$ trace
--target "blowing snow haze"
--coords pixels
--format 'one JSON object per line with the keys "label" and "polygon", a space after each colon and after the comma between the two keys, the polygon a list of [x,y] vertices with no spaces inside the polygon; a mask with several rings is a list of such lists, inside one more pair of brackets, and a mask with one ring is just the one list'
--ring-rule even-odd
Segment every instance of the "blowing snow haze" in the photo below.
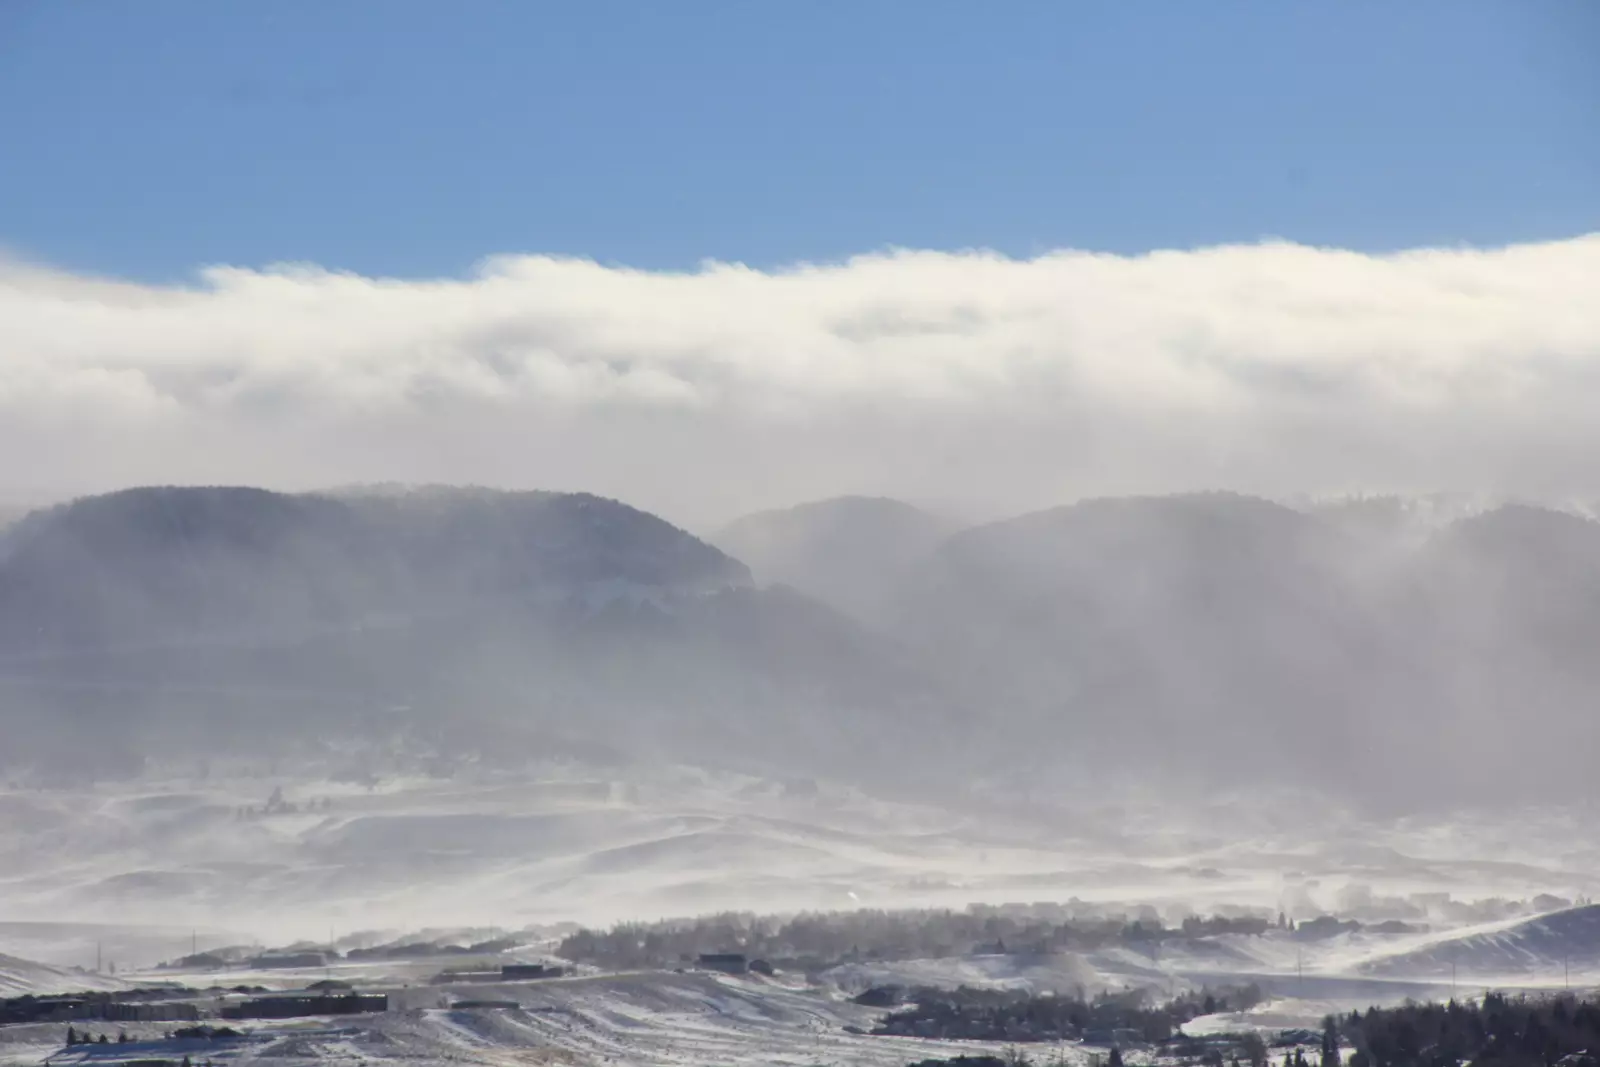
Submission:
{"label": "blowing snow haze", "polygon": [[0,1067],[506,1063],[878,1067],[1306,1067],[1597,1067],[1600,973],[1600,835],[1594,825],[1600,649],[1600,6],[1573,1],[1174,5],[721,3],[80,5],[0,2]]}
{"label": "blowing snow haze", "polygon": [[[465,278],[413,282],[304,268],[207,270],[196,284],[131,283],[13,265],[0,284],[0,447],[34,461],[13,471],[8,499],[69,498],[48,508],[9,506],[0,538],[0,758],[12,828],[0,844],[15,913],[291,923],[563,921],[753,906],[834,908],[1081,895],[1264,907],[1326,878],[1396,901],[1411,893],[1571,893],[1588,884],[1563,833],[1516,836],[1588,804],[1600,682],[1600,496],[1590,470],[1600,237],[1372,255],[1274,242],[1135,255],[894,252],[819,266],[640,271],[552,257],[502,257]],[[1460,811],[1498,812],[1469,834]],[[1392,840],[1371,819],[1408,815]]]}
{"label": "blowing snow haze", "polygon": [[[948,795],[962,780],[1092,778],[1096,784],[1204,790],[1299,786],[1360,807],[1588,798],[1587,762],[1599,728],[1585,710],[1600,693],[1600,672],[1587,652],[1600,633],[1600,523],[1576,514],[1516,505],[1443,516],[1425,500],[1368,499],[1302,509],[1227,493],[1091,500],[965,529],[896,501],[846,498],[748,518],[717,535],[726,552],[652,515],[597,496],[441,488],[295,496],[244,488],[141,488],[82,500],[29,514],[0,539],[0,658],[8,735],[4,769],[23,776],[132,775],[238,754],[319,765],[354,744],[358,763],[411,748],[445,768],[569,756],[621,767],[663,759],[777,777],[798,775]],[[1561,739],[1525,761],[1505,758],[1535,738]]]}

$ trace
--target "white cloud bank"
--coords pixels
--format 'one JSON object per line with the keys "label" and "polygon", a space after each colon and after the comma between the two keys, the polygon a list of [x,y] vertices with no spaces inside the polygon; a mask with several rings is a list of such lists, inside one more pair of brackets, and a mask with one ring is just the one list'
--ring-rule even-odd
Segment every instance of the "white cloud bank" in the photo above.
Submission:
{"label": "white cloud bank", "polygon": [[446,481],[594,489],[694,522],[804,497],[863,490],[1006,509],[1059,502],[1085,493],[1221,487],[1267,492],[1456,488],[1542,493],[1600,490],[1600,234],[1493,250],[1429,249],[1379,256],[1277,243],[1123,257],[1064,251],[1022,261],[981,253],[900,252],[769,272],[716,263],[691,274],[650,273],[545,257],[499,257],[468,279],[408,281],[330,273],[313,268],[207,269],[194,287],[162,288],[85,278],[16,263],[0,267],[0,491],[77,492],[139,482],[230,482],[305,487],[363,480]]}

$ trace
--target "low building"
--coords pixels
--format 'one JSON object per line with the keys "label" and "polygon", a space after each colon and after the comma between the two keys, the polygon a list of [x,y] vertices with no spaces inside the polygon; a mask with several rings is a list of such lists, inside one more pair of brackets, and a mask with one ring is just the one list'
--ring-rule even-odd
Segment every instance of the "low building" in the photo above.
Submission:
{"label": "low building", "polygon": [[901,986],[887,985],[871,987],[853,998],[854,1004],[876,1008],[894,1008],[906,1003],[907,997],[906,990]]}
{"label": "low building", "polygon": [[451,970],[442,972],[433,976],[429,980],[430,984],[437,985],[459,983],[488,983],[502,980],[504,976],[498,971],[480,970],[476,971],[464,970]]}
{"label": "low building", "polygon": [[304,969],[325,967],[328,963],[328,955],[320,952],[301,952],[261,955],[250,961],[250,966],[260,969]]}
{"label": "low building", "polygon": [[350,982],[334,979],[323,979],[308,984],[305,988],[307,992],[322,993],[348,993],[354,991],[354,987]]}
{"label": "low building", "polygon": [[198,1005],[187,1002],[161,1002],[145,1003],[111,1002],[104,1005],[104,1015],[93,1016],[111,1021],[142,1022],[157,1021],[197,1021],[200,1017]]}
{"label": "low building", "polygon": [[1101,1028],[1085,1030],[1082,1035],[1083,1044],[1126,1048],[1130,1046],[1138,1046],[1146,1044],[1142,1031],[1130,1028]]}
{"label": "low building", "polygon": [[93,993],[76,995],[16,998],[0,1002],[0,1023],[27,1022],[59,1022],[85,1020],[101,1020],[117,1022],[158,1021],[193,1021],[199,1019],[199,1008],[195,1003],[184,1001],[141,1001],[131,999],[134,993]]}
{"label": "low building", "polygon": [[0,1000],[0,1024],[48,1022],[63,1021],[84,1017],[78,1014],[98,998],[90,996],[68,996],[54,995],[38,996],[26,995]]}
{"label": "low building", "polygon": [[730,974],[747,974],[751,968],[746,955],[734,953],[710,953],[700,955],[698,959],[698,966],[705,969],[714,970]]}
{"label": "low building", "polygon": [[384,994],[322,994],[303,991],[259,997],[238,1004],[223,1006],[221,1016],[230,1019],[275,1019],[330,1015],[343,1015],[384,1012],[388,1010],[388,996]]}

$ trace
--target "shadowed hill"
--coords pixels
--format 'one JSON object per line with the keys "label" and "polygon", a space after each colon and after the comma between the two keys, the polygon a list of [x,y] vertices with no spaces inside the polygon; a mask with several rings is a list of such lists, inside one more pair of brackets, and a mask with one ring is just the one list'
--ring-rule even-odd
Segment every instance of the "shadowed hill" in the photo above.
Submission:
{"label": "shadowed hill", "polygon": [[451,492],[350,500],[281,494],[246,488],[151,488],[94,497],[33,514],[0,538],[0,652],[193,637],[211,640],[311,627],[348,625],[373,616],[432,614],[483,598],[570,596],[607,589],[680,592],[749,584],[745,567],[661,520],[618,503],[580,494]]}
{"label": "shadowed hill", "polygon": [[[1581,773],[1572,748],[1510,763],[1502,756],[1525,745],[1530,727],[1588,745],[1596,730],[1584,709],[1600,696],[1600,674],[1583,651],[1600,637],[1600,524],[1541,509],[1509,507],[1454,520],[1430,536],[1417,537],[1413,526],[1352,531],[1347,523],[1248,497],[1221,494],[1094,500],[964,531],[948,540],[912,577],[899,607],[899,630],[969,706],[1007,709],[1005,731],[1031,741],[1010,754],[1016,765],[1066,763],[1104,775],[1200,784],[1235,777],[1313,785],[1365,801],[1431,804],[1443,796],[1489,798],[1500,788],[1547,796],[1572,791],[1560,776]],[[1494,767],[1488,778],[1452,780],[1423,766]]]}
{"label": "shadowed hill", "polygon": [[[33,513],[0,538],[0,722],[10,728],[7,758],[49,762],[89,773],[136,765],[151,752],[277,749],[353,736],[400,738],[494,762],[563,747],[609,758],[677,758],[785,773],[925,778],[948,790],[984,780],[1035,788],[1148,784],[1174,790],[1257,784],[1313,786],[1358,803],[1403,806],[1584,797],[1600,725],[1588,711],[1600,697],[1600,523],[1554,511],[1510,506],[1417,526],[1400,508],[1304,512],[1232,493],[1093,500],[964,531],[935,543],[935,521],[891,501],[836,501],[752,521],[813,592],[755,586],[745,565],[651,515],[594,496],[461,490],[297,496],[245,489],[141,489]],[[829,596],[858,614],[854,620],[820,601]]]}
{"label": "shadowed hill", "polygon": [[[1307,515],[1258,499],[1218,494],[1187,497],[1096,500],[965,531],[941,547],[902,606],[904,628],[971,693],[1007,691],[1032,730],[1123,754],[1121,762],[1165,760],[1162,750],[1259,756],[1276,747],[1261,732],[1293,726],[1302,742],[1349,713],[1338,682],[1361,652],[1360,619],[1340,574],[1342,539]],[[1321,692],[1318,715],[1303,715],[1308,695]]]}
{"label": "shadowed hill", "polygon": [[25,506],[9,504],[0,501],[0,534],[6,529],[21,520],[34,509]]}
{"label": "shadowed hill", "polygon": [[[582,494],[433,490],[402,495],[296,496],[251,489],[154,489],[86,499],[31,516],[0,541],[0,680],[8,697],[3,713],[36,758],[75,762],[86,770],[164,750],[317,743],[347,735],[422,733],[470,748],[472,737],[491,738],[498,758],[536,749],[553,735],[627,757],[666,753],[748,763],[849,758],[854,744],[884,726],[871,717],[919,690],[916,675],[877,639],[831,611],[793,594],[753,589],[745,566],[651,514]],[[508,745],[507,728],[523,731],[524,741]]]}
{"label": "shadowed hill", "polygon": [[953,523],[904,503],[886,498],[840,497],[778,510],[761,512],[740,518],[714,535],[713,542],[751,566],[758,581],[786,584],[865,621],[881,620],[906,573],[924,560],[953,528]]}

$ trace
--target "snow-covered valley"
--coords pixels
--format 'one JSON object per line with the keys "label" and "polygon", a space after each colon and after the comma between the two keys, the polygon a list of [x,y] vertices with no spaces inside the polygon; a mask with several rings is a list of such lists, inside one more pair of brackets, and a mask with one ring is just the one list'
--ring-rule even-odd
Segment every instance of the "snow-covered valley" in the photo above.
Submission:
{"label": "snow-covered valley", "polygon": [[[732,910],[778,911],[916,907],[1080,899],[1201,912],[1252,906],[1309,918],[1325,913],[1459,925],[1520,915],[1492,900],[1575,899],[1595,893],[1600,839],[1575,812],[1535,811],[1379,823],[1336,812],[1224,800],[1181,807],[1127,800],[1090,809],[1073,798],[1031,789],[1028,803],[953,791],[945,802],[876,797],[858,787],[811,779],[775,780],[681,766],[629,772],[565,764],[526,771],[384,776],[367,780],[297,779],[249,768],[212,767],[204,779],[176,776],[66,788],[11,787],[0,792],[0,904],[11,922],[99,922],[190,930],[231,930],[276,940],[387,929],[616,921]],[[92,944],[78,941],[69,960],[45,953],[47,963],[90,964]],[[129,966],[152,962],[162,953],[136,946],[120,957]]]}

